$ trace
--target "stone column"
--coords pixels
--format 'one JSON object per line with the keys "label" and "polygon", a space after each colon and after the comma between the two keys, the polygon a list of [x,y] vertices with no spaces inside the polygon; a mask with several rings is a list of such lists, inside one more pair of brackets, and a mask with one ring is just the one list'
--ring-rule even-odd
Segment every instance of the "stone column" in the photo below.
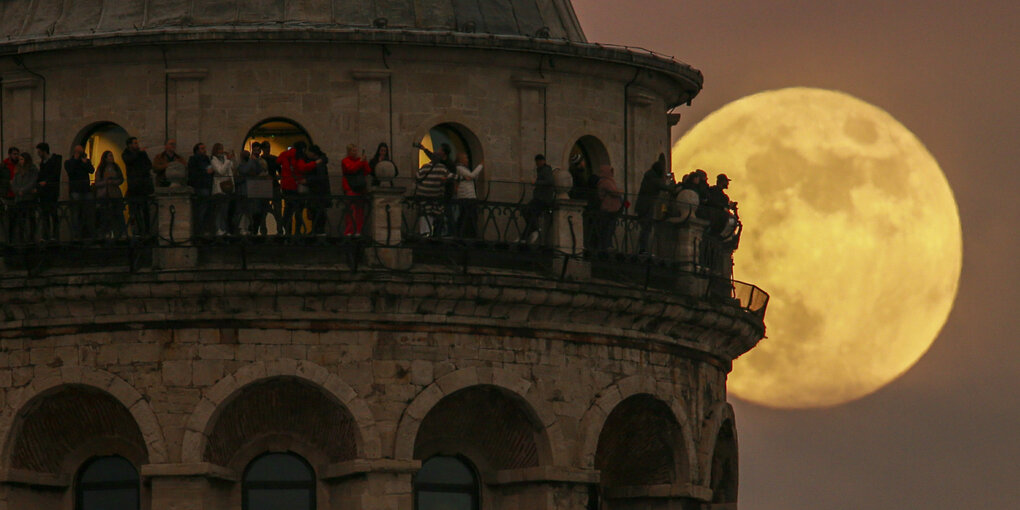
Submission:
{"label": "stone column", "polygon": [[582,258],[584,247],[584,236],[583,213],[586,202],[581,200],[557,199],[556,206],[553,211],[549,239],[549,245],[556,253],[557,262],[554,267],[558,275],[566,271],[566,276],[579,279],[586,279],[590,277],[590,264]]}
{"label": "stone column", "polygon": [[197,265],[197,249],[191,244],[192,232],[192,205],[191,200],[194,193],[192,187],[179,187],[157,188],[154,196],[157,206],[157,220],[158,246],[155,251],[154,258],[154,266],[161,269],[181,269],[192,268]]}
{"label": "stone column", "polygon": [[358,136],[357,145],[369,154],[374,153],[375,148],[379,142],[385,141],[391,145],[390,134],[390,123],[389,100],[387,94],[390,83],[391,71],[384,69],[354,69],[352,75],[357,84],[358,96],[358,113],[356,129]]}
{"label": "stone column", "polygon": [[545,151],[546,124],[545,114],[546,88],[549,82],[547,79],[523,77],[513,77],[513,84],[518,90],[518,130],[517,143],[515,149],[518,159],[517,177],[529,181],[534,179],[534,155]]}
{"label": "stone column", "polygon": [[229,507],[229,488],[238,482],[237,474],[223,467],[205,463],[198,464],[150,464],[141,466],[141,476],[149,481],[150,489],[150,503],[149,510],[218,510]]}
{"label": "stone column", "polygon": [[706,278],[697,274],[700,265],[702,242],[709,222],[692,216],[683,223],[678,224],[675,231],[675,245],[672,251],[674,260],[680,262],[683,273],[678,277],[678,289],[691,295],[700,296],[704,295],[707,290],[708,282]]}
{"label": "stone column", "polygon": [[[4,135],[3,157],[6,158],[6,151],[9,146],[16,146],[21,150],[32,154],[36,160],[34,148],[37,143],[42,141],[42,122],[41,107],[37,107],[37,102],[41,104],[41,80],[34,76],[24,73],[13,73],[3,76],[2,86],[4,115],[2,119]],[[58,144],[51,143],[51,149],[55,151],[59,148]]]}
{"label": "stone column", "polygon": [[371,209],[367,221],[368,227],[366,231],[370,233],[374,245],[370,250],[368,264],[396,269],[403,269],[409,267],[412,262],[412,254],[408,249],[400,247],[402,240],[403,208],[403,199],[406,188],[394,187],[372,187],[371,192]]}
{"label": "stone column", "polygon": [[177,140],[179,149],[188,148],[202,139],[201,127],[202,113],[200,102],[200,88],[201,82],[208,74],[207,69],[167,69],[169,99],[168,112],[168,138],[173,138]]}

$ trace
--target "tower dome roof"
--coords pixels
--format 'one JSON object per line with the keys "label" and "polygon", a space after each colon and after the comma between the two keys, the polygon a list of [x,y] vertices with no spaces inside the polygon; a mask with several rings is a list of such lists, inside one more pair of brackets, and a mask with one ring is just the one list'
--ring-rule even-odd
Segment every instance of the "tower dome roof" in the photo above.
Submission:
{"label": "tower dome roof", "polygon": [[579,42],[586,42],[570,0],[129,0],[115,1],[93,0],[6,0],[0,4],[0,33],[7,35],[2,43],[65,37],[153,31],[169,29],[198,30],[214,27],[284,27],[317,29],[361,28],[458,32],[548,38]]}

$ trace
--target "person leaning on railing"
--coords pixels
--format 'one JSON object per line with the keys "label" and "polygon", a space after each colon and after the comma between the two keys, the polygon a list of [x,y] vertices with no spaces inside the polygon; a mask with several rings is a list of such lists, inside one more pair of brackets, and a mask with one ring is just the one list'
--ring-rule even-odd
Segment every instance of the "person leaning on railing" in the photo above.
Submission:
{"label": "person leaning on railing", "polygon": [[[329,161],[328,155],[317,145],[311,145],[308,150],[308,157],[316,161],[316,166],[310,173],[306,174],[305,180],[309,195],[308,204],[309,215],[312,223],[312,234],[317,235],[328,235],[328,210],[331,204],[331,188],[328,169]],[[360,217],[361,221],[358,225],[356,235],[360,235],[361,230],[364,220],[364,203],[351,204],[352,209],[356,206],[360,208]]]}
{"label": "person leaning on railing", "polygon": [[414,144],[414,147],[422,151],[429,157],[430,161],[419,169],[416,176],[416,185],[414,197],[422,200],[418,205],[417,231],[420,235],[428,237],[442,234],[442,219],[445,213],[445,184],[453,175],[444,162],[446,158],[445,147],[441,148],[438,154],[430,151],[419,144]]}
{"label": "person leaning on railing", "polygon": [[50,240],[57,239],[59,232],[59,222],[58,205],[60,190],[60,177],[62,164],[62,156],[58,154],[51,154],[49,145],[43,142],[36,145],[36,151],[40,161],[39,166],[38,187],[39,217],[43,239]]}
{"label": "person leaning on railing", "polygon": [[127,141],[127,146],[122,154],[128,185],[127,191],[129,211],[134,230],[133,234],[137,236],[146,236],[150,234],[153,227],[153,219],[149,201],[154,192],[152,173],[152,163],[145,149],[141,148],[136,137],[130,137]]}
{"label": "person leaning on railing", "polygon": [[606,251],[612,249],[617,219],[624,207],[623,194],[615,182],[615,169],[609,164],[600,167],[600,178],[598,186],[598,195],[601,202],[596,231],[597,232],[596,249]]}
{"label": "person leaning on railing", "polygon": [[9,239],[13,242],[27,243],[34,241],[36,225],[35,212],[37,201],[37,183],[39,172],[37,167],[33,163],[29,153],[19,153],[14,176],[11,182],[11,191],[14,196],[14,201],[10,226]]}
{"label": "person leaning on railing", "polygon": [[126,233],[126,225],[124,219],[121,186],[124,182],[123,174],[111,151],[105,151],[102,155],[95,176],[95,195],[99,206],[98,219],[98,230],[101,237],[122,238]]}
{"label": "person leaning on railing", "polygon": [[457,210],[455,214],[457,229],[456,236],[466,238],[477,238],[478,218],[477,194],[475,181],[479,178],[483,170],[483,162],[480,162],[472,171],[469,167],[468,155],[463,152],[457,155],[456,171],[459,182],[456,192],[456,201],[455,206]]}
{"label": "person leaning on railing", "polygon": [[213,171],[205,143],[198,142],[193,148],[193,154],[189,159],[187,166],[188,174],[187,184],[193,188],[195,196],[193,203],[192,222],[194,236],[204,236],[212,227],[211,214],[211,199],[213,184]]}
{"label": "person leaning on railing", "polygon": [[68,186],[70,202],[70,210],[72,233],[72,238],[77,239],[89,238],[94,236],[95,205],[93,192],[90,178],[95,172],[94,166],[85,153],[82,145],[76,145],[71,155],[63,166],[68,177]]}
{"label": "person leaning on railing", "polygon": [[520,239],[529,243],[535,243],[539,239],[542,224],[548,211],[553,207],[555,198],[555,185],[552,168],[546,162],[545,155],[539,154],[535,156],[536,175],[532,199],[525,208],[526,225]]}
{"label": "person leaning on railing", "polygon": [[[354,144],[349,144],[346,149],[347,153],[341,162],[341,169],[343,176],[344,195],[352,197],[359,197],[367,193],[372,169],[364,157],[364,153],[359,154],[358,146]],[[365,201],[356,199],[349,201],[344,223],[344,236],[361,236],[365,218]],[[326,183],[328,187],[328,177]]]}
{"label": "person leaning on railing", "polygon": [[225,151],[222,143],[214,143],[212,150],[212,156],[210,160],[210,164],[213,171],[213,183],[212,192],[214,199],[215,210],[214,214],[216,231],[216,236],[222,236],[229,233],[229,226],[228,222],[231,197],[234,192],[234,181],[233,177],[234,163],[234,153]]}
{"label": "person leaning on railing", "polygon": [[643,176],[635,206],[635,212],[638,217],[640,227],[639,242],[639,254],[645,254],[649,252],[649,241],[656,213],[659,208],[660,198],[663,193],[671,192],[676,187],[671,183],[666,182],[666,159],[664,154],[660,153],[659,158]]}

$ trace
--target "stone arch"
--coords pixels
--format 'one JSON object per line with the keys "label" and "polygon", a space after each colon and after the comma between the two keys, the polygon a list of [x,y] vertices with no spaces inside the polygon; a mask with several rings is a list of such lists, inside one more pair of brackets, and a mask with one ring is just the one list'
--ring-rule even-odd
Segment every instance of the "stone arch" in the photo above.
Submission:
{"label": "stone arch", "polygon": [[571,156],[578,150],[583,154],[588,164],[588,170],[591,172],[598,172],[600,166],[604,164],[612,164],[611,157],[603,139],[591,133],[585,132],[576,134],[571,138],[572,142],[565,149],[562,168],[567,169],[570,167],[569,161]]}
{"label": "stone arch", "polygon": [[713,406],[702,427],[702,439],[699,443],[702,449],[698,451],[703,483],[713,490],[713,505],[722,505],[736,504],[739,485],[738,445],[735,416],[731,405],[724,401]]}
{"label": "stone arch", "polygon": [[252,384],[279,378],[288,378],[300,381],[324,392],[328,397],[347,411],[351,416],[357,437],[356,455],[361,458],[375,459],[381,457],[380,441],[374,417],[367,403],[345,382],[325,368],[305,360],[282,359],[278,360],[254,362],[223,378],[204,393],[188,421],[182,443],[182,463],[203,463],[210,435],[224,409]]}
{"label": "stone arch", "polygon": [[[132,130],[124,123],[113,120],[109,118],[97,118],[87,119],[84,125],[74,136],[67,148],[67,155],[71,155],[74,146],[79,145],[85,146],[89,138],[96,133],[108,127],[116,127],[124,131],[127,136],[138,136],[131,134],[137,132]],[[115,151],[115,155],[119,158],[120,154],[125,148],[122,142],[119,146],[120,151]],[[98,153],[95,158],[98,162]],[[87,154],[88,147],[85,147]]]}
{"label": "stone arch", "polygon": [[[432,115],[407,132],[411,138],[410,142],[418,143],[434,128],[441,126],[447,126],[456,131],[458,135],[462,137],[467,145],[474,164],[485,157],[484,146],[476,133],[480,131],[479,128],[483,121],[479,119],[470,118],[452,111]],[[418,152],[413,152],[414,156],[412,160],[398,162],[410,169],[411,175],[420,168]],[[401,151],[395,151],[394,158],[399,154],[405,154]]]}
{"label": "stone arch", "polygon": [[416,441],[421,424],[431,410],[444,399],[462,390],[477,387],[490,387],[499,389],[506,396],[516,401],[537,429],[536,444],[539,465],[566,465],[563,453],[565,442],[559,422],[549,405],[529,396],[529,390],[533,386],[531,382],[499,368],[470,367],[455,371],[442,377],[424,389],[406,408],[397,427],[394,449],[394,458],[402,460],[410,460],[414,458]]}
{"label": "stone arch", "polygon": [[137,390],[124,380],[108,372],[83,368],[75,368],[61,371],[59,376],[34,380],[26,387],[11,391],[7,393],[9,409],[0,418],[0,430],[7,430],[7,436],[4,440],[0,465],[7,468],[12,468],[12,457],[26,414],[49,396],[56,395],[69,388],[80,388],[98,398],[102,395],[107,397],[111,403],[115,402],[118,406],[108,406],[112,413],[117,414],[112,409],[122,407],[126,414],[120,416],[125,418],[129,416],[141,439],[139,447],[143,449],[149,463],[167,463],[167,453],[164,438],[158,421],[148,402]]}
{"label": "stone arch", "polygon": [[695,448],[693,430],[687,413],[681,401],[673,395],[660,391],[654,377],[636,375],[625,378],[601,391],[581,419],[580,428],[581,441],[577,456],[577,464],[584,469],[594,469],[596,452],[600,435],[609,416],[616,407],[627,398],[643,394],[651,396],[663,402],[671,411],[681,433],[681,441],[684,457],[678,459],[685,474],[692,480],[696,478],[698,471],[698,452]]}
{"label": "stone arch", "polygon": [[[261,117],[250,124],[243,138],[239,149],[235,150],[239,155],[242,150],[248,149],[251,141],[260,141],[273,137],[269,135],[257,135],[260,128],[270,129],[275,124],[281,125],[276,129],[285,129],[286,124],[294,128],[285,132],[289,133],[293,133],[288,135],[282,145],[287,145],[289,141],[303,139],[309,146],[313,144],[313,139],[309,131],[305,126],[289,117],[285,116],[271,116],[269,117]],[[269,140],[274,147],[273,154],[278,155],[284,147],[277,147],[273,140]]]}

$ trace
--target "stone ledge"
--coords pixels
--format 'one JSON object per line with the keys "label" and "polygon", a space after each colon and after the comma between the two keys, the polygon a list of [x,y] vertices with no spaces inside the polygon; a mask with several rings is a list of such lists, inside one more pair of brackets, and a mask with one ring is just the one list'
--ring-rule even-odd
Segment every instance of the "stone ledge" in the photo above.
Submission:
{"label": "stone ledge", "polygon": [[141,467],[141,476],[149,478],[172,477],[203,477],[233,482],[239,481],[240,479],[236,472],[225,467],[210,463],[188,463],[186,464],[146,464]]}
{"label": "stone ledge", "polygon": [[560,466],[538,466],[534,467],[496,471],[493,485],[502,485],[526,483],[541,483],[550,482],[584,484],[598,484],[600,477],[599,471],[583,470]]}
{"label": "stone ledge", "polygon": [[421,462],[417,460],[373,459],[357,459],[349,461],[327,465],[322,471],[321,480],[337,480],[368,473],[415,473],[421,468]]}
{"label": "stone ledge", "polygon": [[69,476],[61,474],[46,473],[12,468],[10,469],[0,470],[0,483],[60,488],[71,486],[71,481]]}
{"label": "stone ledge", "polygon": [[687,483],[689,484],[665,484],[641,486],[628,486],[609,488],[604,492],[607,499],[659,499],[682,498],[691,498],[706,502],[710,502],[712,498],[712,491],[708,488]]}

